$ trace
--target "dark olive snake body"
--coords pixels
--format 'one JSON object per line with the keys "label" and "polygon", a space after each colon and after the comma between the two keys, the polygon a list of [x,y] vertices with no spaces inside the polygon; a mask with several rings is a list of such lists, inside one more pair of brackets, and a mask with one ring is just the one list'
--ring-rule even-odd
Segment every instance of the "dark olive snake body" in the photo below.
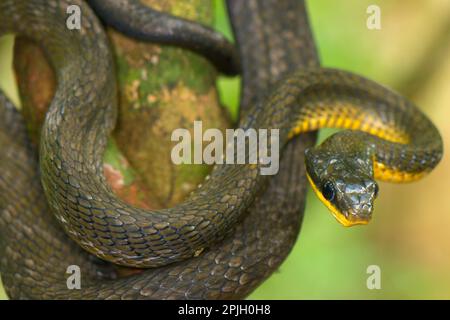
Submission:
{"label": "dark olive snake body", "polygon": [[[106,183],[103,175],[102,158],[108,136],[115,124],[117,103],[113,61],[106,36],[97,19],[85,3],[78,1],[23,1],[0,0],[0,34],[11,32],[31,38],[42,45],[56,73],[58,86],[43,127],[40,149],[40,177],[46,196],[40,190],[36,157],[24,133],[24,125],[19,114],[5,98],[1,96],[1,160],[0,271],[9,296],[18,298],[243,298],[277,268],[289,251],[298,233],[304,193],[303,144],[293,136],[326,126],[363,130],[372,134],[369,139],[363,133],[351,135],[344,133],[328,144],[332,147],[348,136],[356,147],[362,139],[369,141],[377,177],[396,180],[399,172],[404,179],[428,172],[439,162],[442,152],[442,143],[438,132],[427,118],[405,99],[373,82],[343,71],[318,68],[314,46],[308,29],[303,3],[268,1],[263,4],[257,1],[229,1],[229,8],[239,43],[245,85],[240,126],[244,128],[280,129],[280,146],[285,146],[279,174],[271,179],[258,174],[258,165],[218,165],[203,186],[184,202],[172,208],[151,212],[133,207],[116,197]],[[138,275],[116,279],[108,266],[100,266],[63,233],[61,226],[82,248],[100,258],[120,265],[151,268]],[[250,39],[248,31],[238,32],[246,27],[246,14],[249,20],[268,28],[268,33],[256,27],[252,31],[268,42],[264,51],[251,53],[242,41]],[[82,31],[68,31],[65,25],[67,5],[76,3],[82,7]],[[81,290],[67,290],[65,270],[72,263],[83,269],[83,286]],[[285,31],[286,45],[271,47],[273,33],[277,27]],[[268,98],[261,94],[294,67],[303,67],[278,83]],[[265,54],[267,60],[253,66],[245,60]],[[199,41],[207,44],[217,42],[216,51],[227,48],[222,39]],[[218,60],[230,64],[230,74],[239,68],[233,57]],[[316,157],[308,163],[320,166],[324,158]],[[271,52],[284,53],[286,59],[274,59]],[[297,15],[282,16],[287,8],[296,10]],[[300,42],[299,52],[289,51]],[[130,25],[122,24],[120,30],[126,30]],[[51,210],[60,224],[49,215]],[[98,10],[97,1],[90,1]],[[129,1],[118,1],[125,6]],[[194,51],[205,51],[195,46]]]}

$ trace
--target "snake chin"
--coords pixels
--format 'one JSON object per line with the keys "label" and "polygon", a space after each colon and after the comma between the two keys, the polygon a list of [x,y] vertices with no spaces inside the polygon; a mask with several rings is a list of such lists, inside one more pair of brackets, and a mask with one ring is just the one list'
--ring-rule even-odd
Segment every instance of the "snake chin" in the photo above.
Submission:
{"label": "snake chin", "polygon": [[343,148],[331,148],[331,144],[325,143],[317,147],[306,150],[305,155],[305,159],[308,179],[313,189],[320,200],[324,203],[334,216],[342,225],[347,226],[366,224],[371,220],[374,206],[374,202],[378,194],[378,186],[374,179],[373,170],[373,158],[370,151],[367,148],[358,150],[355,147],[352,153],[348,153],[348,150],[342,151]]}

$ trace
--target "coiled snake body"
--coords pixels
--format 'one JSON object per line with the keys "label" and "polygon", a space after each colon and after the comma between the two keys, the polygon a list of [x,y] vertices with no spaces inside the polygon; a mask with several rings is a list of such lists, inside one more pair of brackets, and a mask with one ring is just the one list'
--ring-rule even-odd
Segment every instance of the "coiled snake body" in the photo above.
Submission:
{"label": "coiled snake body", "polygon": [[[377,187],[373,177],[398,181],[414,179],[429,171],[439,162],[442,152],[442,141],[433,124],[415,107],[400,96],[373,82],[343,71],[319,68],[307,25],[303,3],[268,1],[263,4],[253,1],[229,1],[235,31],[245,27],[245,15],[254,15],[267,23],[293,8],[298,16],[287,15],[294,22],[289,26],[278,23],[288,37],[299,35],[304,52],[286,53],[287,60],[264,74],[264,68],[269,69],[270,62],[255,65],[263,70],[260,75],[250,67],[245,54],[250,51],[236,32],[240,44],[245,87],[240,124],[242,128],[280,129],[280,146],[284,149],[280,173],[270,181],[266,191],[273,193],[269,199],[258,199],[268,179],[260,175],[257,165],[217,165],[208,180],[184,202],[172,208],[151,212],[133,207],[116,197],[106,183],[103,175],[102,158],[108,136],[115,124],[117,102],[113,63],[105,33],[89,7],[81,1],[23,0],[0,0],[0,34],[11,32],[31,38],[42,45],[56,73],[58,86],[43,127],[40,149],[40,169],[45,198],[41,194],[33,150],[27,142],[22,118],[4,96],[0,96],[1,164],[0,269],[7,291],[14,298],[243,298],[276,268],[289,251],[298,231],[301,200],[295,205],[288,198],[305,192],[298,182],[303,173],[296,144],[294,136],[326,126],[332,126],[363,131],[344,131],[335,135],[319,147],[307,149],[306,168],[313,187],[339,221],[346,225],[366,223],[370,218]],[[106,1],[90,1],[94,9],[108,14],[106,19],[122,31],[136,34],[140,26],[114,21],[121,11],[140,16],[154,15],[154,23],[166,24],[171,31],[184,30],[187,34],[176,39],[184,46],[198,52],[206,52],[214,64],[231,74],[239,69],[232,47],[205,28],[170,29],[186,22],[169,19],[130,1],[116,1],[117,6],[102,6]],[[67,238],[60,227],[84,249],[102,259],[126,266],[152,268],[142,274],[120,279],[111,279],[107,267],[103,270],[82,250]],[[65,267],[78,264],[86,275],[82,290],[68,291],[65,280]],[[65,25],[67,5],[80,4],[83,13],[81,31],[69,31]],[[282,80],[265,100],[256,89],[267,89],[293,66],[305,67]],[[136,35],[139,39],[152,38],[151,24]],[[163,32],[152,39],[172,44]],[[52,221],[48,211],[53,212],[59,222]],[[189,42],[201,38],[190,48]],[[228,230],[236,228],[230,237]]]}

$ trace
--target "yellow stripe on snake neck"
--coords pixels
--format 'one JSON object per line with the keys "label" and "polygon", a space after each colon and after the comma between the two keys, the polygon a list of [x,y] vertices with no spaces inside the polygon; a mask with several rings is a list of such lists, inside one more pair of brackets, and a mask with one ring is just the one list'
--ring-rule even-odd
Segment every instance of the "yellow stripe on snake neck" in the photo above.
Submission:
{"label": "yellow stripe on snake neck", "polygon": [[429,173],[429,171],[413,172],[406,172],[391,168],[380,162],[374,161],[374,174],[375,178],[387,182],[404,183],[417,181],[422,178]]}
{"label": "yellow stripe on snake neck", "polygon": [[[346,116],[340,115],[337,111],[333,112],[330,110],[327,114],[319,118],[308,118],[298,122],[290,131],[288,137],[291,138],[302,133],[327,128],[334,128],[356,130],[363,131],[388,141],[396,143],[406,144],[410,142],[409,136],[403,132],[382,122],[381,120],[370,115],[359,115],[359,117],[351,118],[351,115]],[[347,105],[339,109],[346,110],[352,110],[356,107],[352,105]],[[351,114],[356,113],[353,110]]]}

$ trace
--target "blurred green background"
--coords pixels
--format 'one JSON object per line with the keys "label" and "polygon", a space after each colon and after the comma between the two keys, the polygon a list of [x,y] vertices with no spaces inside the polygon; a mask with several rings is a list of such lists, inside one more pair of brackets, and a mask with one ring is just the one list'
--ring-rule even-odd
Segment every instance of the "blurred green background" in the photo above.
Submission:
{"label": "blurred green background", "polygon": [[[272,276],[251,295],[251,299],[450,299],[450,203],[446,197],[450,190],[450,159],[446,153],[441,163],[433,173],[417,183],[401,185],[383,183],[372,222],[367,226],[348,228],[340,226],[311,192],[309,192],[302,231],[292,252],[277,272]],[[444,140],[444,150],[450,150],[450,87],[450,0],[346,0],[342,1],[324,0],[308,1],[309,15],[323,66],[335,67],[355,72],[375,80],[400,92],[416,103],[433,121],[440,130]],[[17,98],[10,69],[11,49],[12,38],[4,38],[0,39],[0,85],[17,102]],[[222,78],[218,81],[222,101],[235,115],[239,99],[239,80]],[[368,30],[366,26],[367,6],[375,4],[381,8],[381,30]],[[217,29],[232,37],[222,0],[214,0]],[[366,285],[367,275],[366,270],[369,265],[378,265],[381,269],[381,290],[369,290]],[[320,140],[331,132],[324,129],[320,134]],[[0,284],[0,298],[6,299]]]}

